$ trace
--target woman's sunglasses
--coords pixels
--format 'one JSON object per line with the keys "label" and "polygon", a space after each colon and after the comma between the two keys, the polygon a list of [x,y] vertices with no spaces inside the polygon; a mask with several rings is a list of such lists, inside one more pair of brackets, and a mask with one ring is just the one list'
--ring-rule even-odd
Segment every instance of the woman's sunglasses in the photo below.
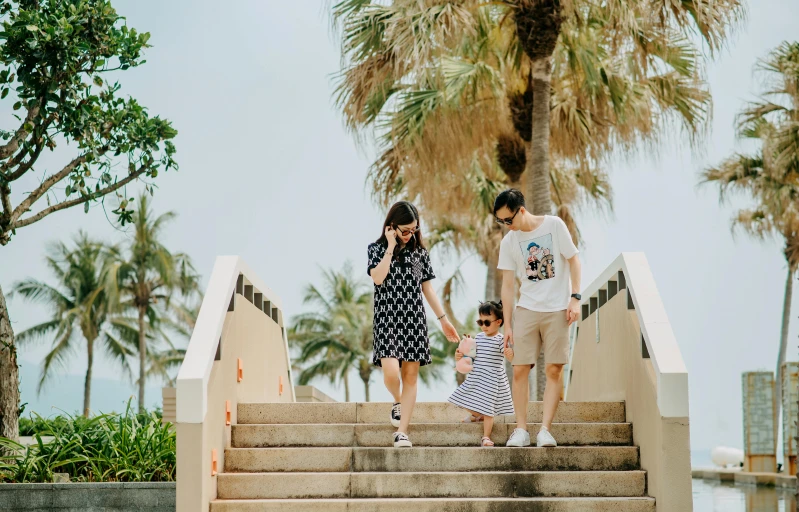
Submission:
{"label": "woman's sunglasses", "polygon": [[494,322],[498,320],[477,320],[476,322],[478,326],[483,326],[488,327]]}
{"label": "woman's sunglasses", "polygon": [[402,236],[406,236],[410,234],[414,234],[416,232],[420,230],[420,226],[417,225],[416,227],[408,229],[403,229],[399,227],[394,228],[400,232]]}
{"label": "woman's sunglasses", "polygon": [[495,221],[500,224],[504,224],[509,226],[512,224],[513,220],[520,210],[520,208],[516,210],[516,212],[509,218],[495,218]]}

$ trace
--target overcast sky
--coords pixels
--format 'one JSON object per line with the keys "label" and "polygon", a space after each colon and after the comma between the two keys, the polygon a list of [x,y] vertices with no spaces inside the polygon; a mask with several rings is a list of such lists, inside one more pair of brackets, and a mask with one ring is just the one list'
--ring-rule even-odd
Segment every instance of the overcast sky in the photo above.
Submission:
{"label": "overcast sky", "polygon": [[[173,210],[180,215],[168,230],[168,247],[189,253],[206,280],[217,255],[240,254],[282,299],[288,316],[301,312],[302,286],[320,276],[320,267],[339,268],[347,259],[365,270],[366,245],[379,235],[383,213],[372,205],[364,185],[370,156],[359,153],[332,104],[331,75],[340,68],[338,49],[330,30],[324,2],[235,1],[222,4],[208,0],[157,2],[153,0],[118,0],[113,3],[132,27],[153,33],[146,65],[120,75],[122,92],[135,96],[154,113],[172,120],[179,133],[176,143],[181,171],[160,176],[153,206],[159,211]],[[777,241],[762,243],[729,233],[733,206],[720,207],[715,189],[697,189],[697,172],[741,147],[734,137],[733,116],[758,88],[751,71],[756,60],[784,40],[798,40],[799,2],[760,0],[729,45],[708,68],[714,104],[712,129],[704,147],[693,153],[677,134],[654,155],[620,158],[609,165],[615,198],[615,213],[600,217],[589,211],[577,215],[583,235],[584,284],[590,283],[622,250],[646,252],[689,372],[692,447],[703,450],[721,444],[741,447],[741,371],[775,368],[786,267]],[[117,240],[126,235],[113,229],[100,209],[84,214],[81,209],[64,212],[20,231],[9,246],[0,248],[0,283],[6,292],[14,281],[29,276],[48,278],[42,259],[45,243],[63,238],[81,228],[96,236]],[[469,285],[459,300],[462,312],[482,298],[485,269],[472,257],[462,268]],[[54,401],[65,410],[79,410],[82,392],[77,386],[68,404],[57,381],[36,401],[27,385],[22,399],[44,407]],[[46,319],[46,310],[15,300],[9,304],[14,328],[18,331]],[[45,350],[21,349],[24,376],[30,381]],[[421,391],[421,400],[445,400],[453,386],[449,382]],[[95,386],[94,402],[120,401],[127,391]],[[799,322],[793,309],[788,358],[798,360]],[[117,369],[103,360],[94,371],[97,378],[118,379]],[[447,277],[455,265],[433,257],[438,276]],[[66,372],[78,376],[85,370],[82,352]],[[372,399],[389,399],[375,373]],[[319,383],[319,387],[341,400],[344,391]],[[354,400],[364,396],[353,378]],[[72,377],[59,382],[80,383]]]}

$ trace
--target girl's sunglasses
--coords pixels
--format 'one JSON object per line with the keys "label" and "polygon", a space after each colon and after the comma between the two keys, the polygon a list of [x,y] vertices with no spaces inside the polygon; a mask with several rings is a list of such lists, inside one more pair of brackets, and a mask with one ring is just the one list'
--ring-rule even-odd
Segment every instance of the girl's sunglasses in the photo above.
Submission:
{"label": "girl's sunglasses", "polygon": [[498,320],[492,320],[494,321],[488,320],[484,320],[486,321],[481,320],[477,320],[476,322],[478,326],[483,326],[488,327],[494,322]]}

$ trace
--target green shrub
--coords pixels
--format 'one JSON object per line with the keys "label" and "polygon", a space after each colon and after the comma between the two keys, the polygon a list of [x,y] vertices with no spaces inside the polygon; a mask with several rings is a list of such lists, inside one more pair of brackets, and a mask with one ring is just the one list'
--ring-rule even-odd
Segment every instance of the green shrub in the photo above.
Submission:
{"label": "green shrub", "polygon": [[[175,480],[176,460],[176,436],[156,413],[138,414],[132,411],[130,401],[124,414],[104,414],[89,419],[78,416],[62,416],[51,419],[32,418],[30,427],[37,444],[26,447],[5,438],[0,438],[0,482],[51,482],[55,472],[68,473],[72,481],[83,482],[112,482],[171,481]],[[53,437],[52,441],[44,442],[41,437]]]}

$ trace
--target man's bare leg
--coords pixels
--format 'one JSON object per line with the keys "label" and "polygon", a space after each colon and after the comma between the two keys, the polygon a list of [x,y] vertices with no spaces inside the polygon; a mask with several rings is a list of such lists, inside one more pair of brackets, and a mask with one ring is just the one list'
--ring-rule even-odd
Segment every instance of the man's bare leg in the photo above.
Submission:
{"label": "man's bare leg", "polygon": [[543,427],[550,430],[555,415],[559,404],[560,398],[561,376],[563,371],[563,364],[546,364],[546,373],[547,381],[543,401]]}
{"label": "man's bare leg", "polygon": [[530,371],[534,365],[513,365],[513,381],[512,394],[514,409],[516,416],[517,427],[527,431],[527,407],[529,399],[529,394],[528,383]]}

